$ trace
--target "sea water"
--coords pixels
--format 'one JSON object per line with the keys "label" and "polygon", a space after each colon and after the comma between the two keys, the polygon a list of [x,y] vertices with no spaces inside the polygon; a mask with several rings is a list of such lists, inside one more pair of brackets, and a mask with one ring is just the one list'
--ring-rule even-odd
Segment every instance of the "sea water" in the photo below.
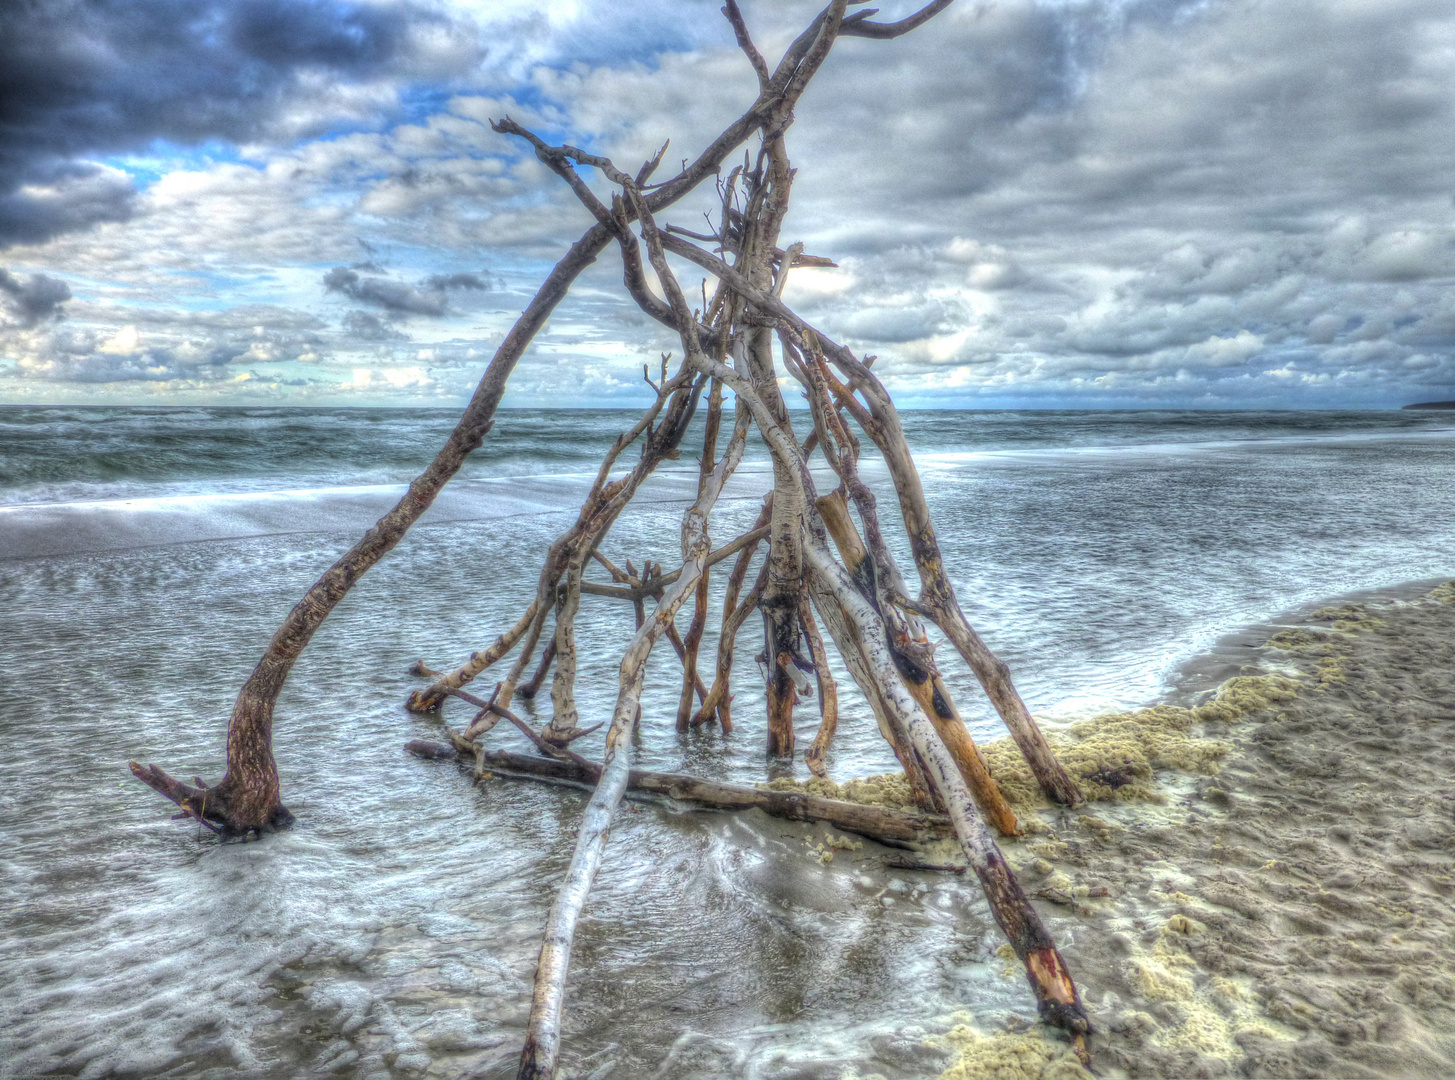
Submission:
{"label": "sea water", "polygon": [[[461,767],[404,756],[407,739],[439,736],[438,722],[403,711],[412,660],[449,667],[511,625],[531,600],[545,547],[570,524],[607,446],[635,417],[612,411],[503,411],[484,445],[411,534],[335,611],[299,662],[279,703],[274,746],[296,828],[256,843],[226,845],[166,817],[171,806],[129,776],[126,761],[154,762],[181,776],[219,777],[230,702],[285,612],[427,462],[455,421],[450,409],[0,408],[0,1029],[0,1076],[511,1076],[523,1031],[540,929],[573,846],[581,793],[498,777],[475,787]],[[1455,417],[1436,413],[922,412],[903,416],[961,604],[1047,725],[1156,699],[1184,666],[1229,631],[1324,596],[1455,573]],[[873,844],[822,866],[812,846],[825,831],[751,815],[687,813],[647,802],[622,810],[578,935],[567,997],[564,1074],[597,1077],[926,1075],[917,1032],[957,1008],[999,1018],[1034,1015],[1025,987],[992,955],[1000,940],[972,880],[884,870]],[[759,626],[751,619],[739,641],[733,735],[673,730],[681,669],[665,647],[651,662],[637,758],[645,766],[751,781],[807,770],[765,760]],[[696,484],[695,431],[600,546],[615,561],[678,563],[681,513]],[[609,718],[620,654],[634,627],[629,604],[584,597],[577,695],[584,725]],[[828,767],[839,780],[893,767],[868,711],[841,677],[842,719]],[[765,454],[752,450],[713,518],[718,544],[750,526],[771,479]],[[977,739],[1000,734],[974,680],[945,645],[940,666]],[[869,450],[864,463],[888,527],[896,522],[893,494]],[[799,707],[799,744],[813,738],[813,702]],[[491,744],[524,751],[524,738],[497,728]],[[710,673],[717,595],[702,652]]]}

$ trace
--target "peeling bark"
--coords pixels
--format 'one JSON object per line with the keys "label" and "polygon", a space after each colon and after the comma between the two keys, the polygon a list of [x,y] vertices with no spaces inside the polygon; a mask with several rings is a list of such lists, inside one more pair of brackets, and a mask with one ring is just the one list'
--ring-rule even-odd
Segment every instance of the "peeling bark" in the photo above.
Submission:
{"label": "peeling bark", "polygon": [[[738,601],[739,592],[759,543],[757,538],[740,550],[729,579],[724,600],[714,683],[698,712],[691,718],[691,726],[696,727],[717,717],[724,735],[732,732],[730,679],[738,630],[756,605],[766,587],[766,563],[748,597],[740,605]],[[772,493],[770,492],[749,536],[758,535],[766,528],[771,516]]]}
{"label": "peeling bark", "polygon": [[[697,679],[698,650],[706,625],[709,590],[709,576],[706,567],[695,591],[693,617],[684,642],[683,677],[675,726],[680,733],[689,731]],[[699,476],[699,496],[711,476],[715,464],[718,434],[722,409],[722,387],[719,380],[713,380],[711,384]]]}
{"label": "peeling bark", "polygon": [[575,634],[575,617],[580,607],[580,592],[583,556],[576,555],[567,568],[564,592],[558,604],[554,643],[556,654],[555,673],[552,684],[552,698],[553,716],[546,735],[549,742],[558,743],[567,738],[577,728],[579,715],[575,702],[574,691],[577,657]]}
{"label": "peeling bark", "polygon": [[810,648],[818,684],[821,722],[816,737],[805,754],[805,761],[812,774],[821,777],[828,776],[824,759],[837,727],[838,713],[837,685],[829,668],[826,651],[813,617],[806,581],[800,596],[800,617]]}

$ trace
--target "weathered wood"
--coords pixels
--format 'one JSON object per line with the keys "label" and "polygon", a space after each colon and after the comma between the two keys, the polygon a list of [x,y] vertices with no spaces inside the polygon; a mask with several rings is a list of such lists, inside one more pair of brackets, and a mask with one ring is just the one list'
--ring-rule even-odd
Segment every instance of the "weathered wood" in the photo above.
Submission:
{"label": "weathered wood", "polygon": [[405,744],[405,751],[417,757],[434,760],[450,758],[454,758],[457,754],[457,750],[453,746],[422,740],[413,740]]}
{"label": "weathered wood", "polygon": [[[639,594],[633,597],[635,625],[639,631],[645,622],[645,609],[644,596]],[[628,571],[635,577],[635,571],[629,558],[627,562]],[[650,562],[646,562],[645,568],[650,569]]]}
{"label": "weathered wood", "polygon": [[[635,493],[661,462],[674,454],[691,421],[700,386],[693,386],[693,373],[680,373],[671,380],[663,379],[653,403],[631,428],[621,434],[609,450],[574,523],[551,545],[538,580],[535,617],[525,634],[521,651],[499,691],[502,703],[508,706],[533,654],[549,613],[558,606],[562,578],[601,541]],[[417,712],[436,707],[452,686],[442,679],[409,699],[408,707]],[[624,478],[610,482],[610,469],[622,452],[645,434],[640,459]],[[651,423],[661,415],[661,422],[654,428]]]}
{"label": "weathered wood", "polygon": [[[598,221],[563,255],[497,349],[457,425],[425,471],[414,479],[401,500],[314,583],[278,628],[258,664],[239,692],[229,721],[226,776],[205,795],[173,780],[157,767],[130,763],[133,774],[196,816],[205,800],[210,806],[209,819],[220,812],[229,833],[244,833],[275,828],[292,820],[282,803],[271,741],[274,706],[295,661],[332,610],[360,578],[399,542],[493,427],[495,412],[516,363],[579,275],[612,240],[612,231]],[[744,115],[727,127],[694,162],[645,197],[645,204],[657,211],[671,205],[718,171],[723,159],[761,126],[774,104],[792,91],[787,79],[766,89]]]}
{"label": "weathered wood", "polygon": [[[397,541],[488,432],[501,395],[514,365],[572,283],[621,230],[588,204],[597,220],[554,268],[532,302],[499,347],[456,430],[429,470],[418,479],[396,511],[407,510],[395,521],[392,514],[385,534],[393,537],[382,550],[359,550],[375,536],[373,531],[334,568],[361,564],[343,586],[343,592]],[[804,87],[793,80],[801,71],[818,68],[823,56],[812,56],[826,15],[822,15],[788,48],[777,70],[748,110],[726,127],[700,155],[673,177],[644,196],[645,204],[655,212],[671,205],[699,186],[706,177],[717,175],[723,160],[757,130],[783,116],[789,116]],[[538,612],[538,620],[531,625],[528,652],[533,653],[544,612]],[[423,696],[424,708],[431,708],[445,695],[441,692]],[[343,593],[337,594],[317,619],[319,623]],[[287,673],[285,668],[272,691],[273,701]],[[511,690],[519,679],[519,672],[506,683]],[[635,214],[635,207],[622,207],[627,218]],[[652,311],[653,317],[664,318],[661,310]],[[266,710],[271,724],[271,699]],[[361,553],[363,561],[352,558]]]}
{"label": "weathered wood", "polygon": [[[626,790],[716,810],[760,809],[765,813],[785,820],[818,822],[892,846],[932,842],[952,833],[948,817],[912,810],[855,803],[790,791],[778,791],[681,774],[631,769]],[[570,760],[488,749],[479,756],[485,767],[497,775],[520,777],[579,787],[595,787],[601,767],[593,762],[589,767]],[[476,760],[475,744],[463,741],[449,753],[471,763]]]}
{"label": "weathered wood", "polygon": [[[858,473],[855,448],[830,399],[826,381],[828,374],[814,335],[808,330],[803,337],[810,350],[802,365],[825,456],[840,477],[842,488],[852,495],[864,526],[867,546],[861,542],[838,492],[815,501],[828,529],[862,595],[871,602],[884,621],[888,644],[902,680],[934,724],[983,814],[1002,836],[1020,835],[1016,819],[968,731],[936,667],[925,630],[915,613],[897,607],[894,600],[906,592],[899,569],[882,535],[875,498]],[[861,559],[857,567],[850,559]]]}
{"label": "weathered wood", "polygon": [[724,735],[732,732],[729,682],[735,651],[736,633],[754,608],[766,583],[766,568],[760,576],[761,582],[743,605],[739,605],[738,597],[752,559],[762,538],[766,536],[771,513],[772,492],[766,498],[752,530],[739,539],[744,541],[729,577],[723,603],[722,622],[719,638],[714,683],[707,697],[690,722],[694,728],[717,717]]}
{"label": "weathered wood", "polygon": [[806,580],[800,595],[800,618],[809,644],[818,684],[820,708],[820,726],[815,738],[805,754],[805,763],[813,774],[820,777],[827,777],[827,771],[824,759],[837,727],[838,711],[837,685],[829,668],[826,651],[813,616]]}
{"label": "weathered wood", "polygon": [[[820,611],[835,610],[839,618],[826,620],[843,655],[859,655],[869,668],[854,673],[868,677],[861,687],[869,695],[877,694],[905,729],[936,793],[944,800],[967,861],[974,868],[997,921],[1023,963],[1043,1021],[1067,1030],[1083,1057],[1090,1023],[1064,962],[982,821],[955,761],[930,720],[900,678],[880,613],[829,550],[827,532],[814,509],[806,520],[804,552],[810,571],[815,604]],[[814,483],[796,442],[785,432],[748,378],[697,353],[688,356],[700,371],[721,379],[751,410],[759,429],[774,456],[791,468],[803,506],[813,507]],[[654,268],[666,288],[674,283],[658,230],[650,212],[638,203],[639,217]]]}
{"label": "weathered wood", "polygon": [[[689,731],[695,690],[700,681],[697,672],[698,650],[705,629],[708,604],[709,576],[705,565],[694,594],[694,610],[688,633],[684,640],[683,675],[675,726],[680,734]],[[699,496],[710,479],[716,462],[717,442],[722,410],[722,388],[720,380],[713,379],[711,383],[699,475]]]}
{"label": "weathered wood", "polygon": [[814,576],[817,606],[837,605],[843,619],[838,623],[873,665],[876,682],[899,715],[929,779],[944,800],[968,863],[975,871],[998,924],[1023,963],[1043,1021],[1066,1030],[1084,1055],[1084,1037],[1090,1033],[1090,1024],[1072,980],[1051,939],[977,812],[959,768],[923,709],[899,678],[877,611],[859,591],[845,570],[829,556],[826,548],[810,543],[807,549]]}
{"label": "weathered wood", "polygon": [[[918,604],[952,641],[985,690],[1047,796],[1069,806],[1083,801],[1079,787],[1057,760],[1014,685],[1008,666],[995,656],[966,620],[945,569],[923,489],[891,397],[873,372],[842,349],[835,353],[834,360],[852,375],[870,403],[867,417],[862,407],[850,408],[882,453],[890,469],[922,587]],[[807,335],[811,347],[819,342],[811,329]]]}
{"label": "weathered wood", "polygon": [[[875,564],[851,519],[842,491],[835,491],[816,499],[815,506],[852,579],[862,595],[879,609],[881,605]],[[937,798],[925,777],[923,767],[902,725],[881,696],[870,695],[880,730],[891,746],[905,773],[917,803],[921,808],[943,811],[943,805]],[[857,654],[853,671],[860,685],[873,682],[866,657]],[[831,447],[844,445],[830,436],[825,448],[825,456],[832,459]],[[833,636],[842,641],[846,631],[841,629]],[[826,620],[835,617],[831,610],[824,613]],[[907,665],[901,661],[900,666],[902,677]],[[892,650],[895,642],[891,639],[886,642]],[[823,424],[816,424],[816,430],[823,431]]]}
{"label": "weathered wood", "polygon": [[[659,597],[666,587],[678,580],[681,572],[680,568],[671,572],[654,576],[649,583],[645,583],[633,572],[629,573],[617,569],[617,573],[623,575],[618,580],[627,584],[605,585],[582,581],[581,591],[583,595],[595,595],[639,602],[647,598]],[[707,561],[707,566],[712,567],[738,553],[745,547],[754,546],[769,534],[766,525],[741,536],[711,554]],[[597,552],[592,552],[593,558],[603,559]],[[614,565],[607,560],[603,565]]]}
{"label": "weathered wood", "polygon": [[[1054,763],[1001,664],[970,629],[950,588],[892,403],[868,366],[829,341],[831,361],[849,382],[834,380],[812,330],[783,304],[784,286],[793,267],[834,265],[780,236],[794,179],[784,142],[797,101],[840,34],[885,39],[910,31],[949,5],[939,0],[897,23],[875,24],[867,11],[846,15],[849,0],[831,0],[770,72],[733,0],[725,9],[760,89],[753,106],[677,177],[648,190],[644,184],[665,155],[666,145],[632,178],[605,159],[570,146],[553,147],[506,117],[493,128],[526,139],[594,217],[596,224],[571,248],[493,358],[459,427],[404,500],[313,586],[279,631],[237,700],[229,730],[228,773],[217,786],[182,784],[155,767],[131,763],[134,774],[218,832],[264,831],[288,822],[271,751],[272,709],[295,658],[346,590],[404,534],[488,431],[510,370],[576,276],[614,239],[621,251],[625,288],[650,317],[677,330],[685,358],[672,378],[664,355],[653,405],[608,451],[576,522],[551,545],[537,581],[536,601],[516,625],[453,672],[439,676],[410,705],[425,709],[452,695],[480,708],[465,735],[450,734],[453,748],[473,760],[477,781],[486,769],[593,787],[569,866],[544,932],[519,1076],[554,1077],[566,980],[575,927],[600,864],[615,807],[628,789],[711,808],[758,807],[784,818],[818,821],[889,842],[906,843],[953,828],[1002,928],[1020,956],[1044,1018],[1082,1039],[1090,1028],[1065,965],[976,811],[1006,830],[992,798],[994,786],[940,677],[918,612],[942,626],[985,686],[1045,786]],[[819,776],[837,720],[837,695],[815,609],[903,764],[918,799],[946,808],[947,818],[630,769],[646,663],[661,636],[671,640],[683,664],[677,728],[716,716],[731,731],[728,682],[738,628],[755,608],[765,616],[769,754],[793,752],[793,702],[814,692],[804,670],[817,672],[822,723],[806,760]],[[622,573],[595,550],[658,462],[679,456],[678,445],[710,380],[709,415],[696,499],[682,519],[681,569]],[[575,623],[583,593],[632,601],[638,628],[622,659],[617,698],[599,765],[573,752],[568,744],[597,729],[577,726]],[[755,530],[712,553],[708,519],[754,424],[771,451],[774,489]],[[911,600],[882,536],[872,497],[856,476],[859,446],[840,412],[862,424],[888,459],[922,582],[921,599]],[[704,181],[753,131],[762,135],[756,165],[749,156],[719,187],[722,211],[717,233],[668,237],[653,215]],[[736,553],[712,692],[696,674],[708,605],[708,567]],[[841,475],[841,493],[855,499],[867,542],[860,540],[844,501],[836,535],[848,572],[834,555],[806,458],[817,444]],[[784,334],[784,365],[809,388],[816,429],[799,445],[780,391],[772,341]],[[713,270],[719,281],[698,312],[691,309],[665,256],[669,248]],[[512,694],[534,695],[554,661],[553,720],[542,733],[510,711]],[[478,739],[504,717],[548,757],[489,752]],[[520,645],[519,656],[487,701],[462,687]],[[724,387],[735,393],[737,420],[723,459],[714,461]],[[622,192],[607,207],[577,173],[578,164],[600,169]],[[770,546],[753,592],[737,600],[755,549],[765,537]],[[642,459],[620,480],[609,478],[620,453],[642,438]],[[532,681],[520,687],[552,612],[557,622]],[[583,581],[585,565],[593,556],[612,573],[611,586]],[[644,271],[632,221],[638,222],[663,300]],[[696,601],[685,641],[673,621],[688,596]],[[448,753],[440,745],[416,740],[405,749],[427,759]],[[799,654],[802,633],[811,662]],[[691,715],[694,691],[703,707]]]}
{"label": "weathered wood", "polygon": [[[598,545],[641,486],[661,462],[674,456],[696,409],[703,380],[693,381],[690,373],[683,372],[668,380],[664,372],[655,403],[632,429],[620,436],[603,462],[568,544],[560,547],[556,562],[549,561],[540,581],[541,594],[558,587],[574,598],[559,609],[570,613],[568,633],[573,632],[574,615],[579,602],[581,568],[587,553]],[[609,482],[610,471],[618,455],[645,433],[640,459],[625,478]],[[558,637],[558,656],[552,701],[574,684],[574,657],[563,663],[560,650],[566,643]],[[523,667],[518,663],[502,690],[502,703],[507,705]],[[660,412],[661,420],[654,429],[652,422]]]}
{"label": "weathered wood", "polygon": [[552,719],[549,726],[552,738],[559,738],[577,728],[578,715],[574,694],[577,655],[575,631],[575,616],[579,610],[581,577],[585,553],[579,551],[572,558],[567,568],[564,591],[557,603],[556,628],[554,643],[556,647],[556,661],[552,687]]}
{"label": "weathered wood", "polygon": [[724,620],[719,639],[716,674],[713,686],[698,712],[693,716],[692,725],[696,726],[711,721],[715,712],[724,735],[733,732],[731,708],[730,678],[734,660],[737,634],[749,615],[757,608],[767,584],[768,567],[765,561],[755,582],[746,597],[729,611],[725,611]]}
{"label": "weathered wood", "polygon": [[538,692],[550,667],[556,656],[556,643],[553,637],[547,644],[542,654],[541,660],[531,680],[517,689],[517,694],[527,699],[534,698]]}
{"label": "weathered wood", "polygon": [[963,874],[968,868],[965,864],[957,863],[937,863],[923,860],[914,856],[889,855],[884,857],[882,861],[886,867],[900,869],[923,871],[949,872],[959,874]]}
{"label": "weathered wood", "polygon": [[920,482],[889,394],[865,364],[811,326],[777,298],[757,286],[727,262],[679,237],[661,236],[662,247],[708,270],[793,333],[812,332],[823,347],[824,355],[853,379],[879,411],[868,410],[842,385],[834,387],[835,397],[882,450],[894,481],[922,585],[922,599],[914,606],[928,614],[953,642],[982,685],[1048,797],[1072,806],[1083,800],[1077,785],[1057,760],[1015,688],[1008,667],[992,653],[964,617],[944,569]]}
{"label": "weathered wood", "polygon": [[[794,750],[793,707],[797,699],[790,665],[779,662],[779,656],[796,654],[801,633],[798,611],[798,595],[804,572],[801,545],[803,518],[802,494],[777,457],[774,461],[774,505],[770,524],[769,579],[758,609],[762,612],[768,672],[766,691],[767,721],[767,752],[770,757],[792,757]],[[739,262],[750,279],[761,288],[772,289],[773,275],[771,256],[787,208],[792,179],[781,135],[767,142],[768,167],[766,180],[755,186],[746,216],[751,222]],[[778,387],[772,349],[774,334],[768,326],[749,327],[740,342],[743,346],[735,355],[735,366],[748,377],[761,400],[785,433],[792,438],[791,421]]]}
{"label": "weathered wood", "polygon": [[427,672],[422,663],[417,665],[419,674],[432,674],[435,679],[430,688],[411,696],[406,705],[412,711],[427,711],[430,707],[422,704],[431,691],[438,693],[465,685],[497,662],[510,652],[533,623],[538,609],[538,602],[533,601],[516,625],[502,634],[486,649],[474,652],[464,665],[447,674]]}
{"label": "weathered wood", "polygon": [[[684,599],[695,590],[711,550],[709,517],[723,486],[742,458],[749,422],[747,411],[739,408],[739,420],[722,459],[700,485],[698,497],[683,517],[681,551],[683,562],[682,575],[661,598],[652,617],[637,631],[622,660],[619,690],[597,786],[585,810],[575,852],[547,922],[533,988],[532,1005],[518,1076],[525,1080],[554,1077],[559,1050],[561,1008],[575,925],[600,863],[610,822],[628,783],[632,734],[637,722],[646,662],[658,638],[671,626]],[[659,275],[671,306],[685,353],[683,371],[700,371],[704,365],[695,319],[675,280]],[[631,179],[617,174],[639,215],[651,212]]]}

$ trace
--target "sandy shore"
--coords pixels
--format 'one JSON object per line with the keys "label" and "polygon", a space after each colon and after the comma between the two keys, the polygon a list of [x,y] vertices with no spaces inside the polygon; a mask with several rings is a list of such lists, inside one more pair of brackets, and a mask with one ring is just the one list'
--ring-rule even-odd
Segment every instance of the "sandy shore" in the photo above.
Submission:
{"label": "sandy shore", "polygon": [[[986,754],[1033,833],[1004,847],[1060,944],[1099,1029],[1092,1046],[1097,1074],[1108,1077],[1455,1077],[1455,581],[1422,595],[1325,607],[1266,631],[1261,647],[1240,646],[1246,665],[1207,700],[1102,718],[1078,726],[1057,748],[1072,769],[1091,776],[1098,799],[1075,813],[1055,810],[1037,799],[1011,747],[993,745]],[[969,1017],[946,1037],[958,1058],[942,1079],[1063,1080],[1088,1076],[1060,1044],[1023,1018]],[[1015,963],[1007,962],[1006,978],[1022,978]]]}

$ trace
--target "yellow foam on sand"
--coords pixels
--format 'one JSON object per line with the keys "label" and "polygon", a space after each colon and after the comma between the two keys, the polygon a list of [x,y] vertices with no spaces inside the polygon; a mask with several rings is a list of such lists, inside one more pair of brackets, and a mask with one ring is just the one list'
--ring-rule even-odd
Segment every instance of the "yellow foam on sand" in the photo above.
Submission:
{"label": "yellow foam on sand", "polygon": [[966,1024],[959,1024],[942,1037],[957,1051],[957,1061],[940,1075],[940,1080],[1092,1080],[1092,1074],[1081,1065],[1067,1045],[1051,1041],[1035,1033],[1022,1035],[1006,1033],[984,1035]]}

